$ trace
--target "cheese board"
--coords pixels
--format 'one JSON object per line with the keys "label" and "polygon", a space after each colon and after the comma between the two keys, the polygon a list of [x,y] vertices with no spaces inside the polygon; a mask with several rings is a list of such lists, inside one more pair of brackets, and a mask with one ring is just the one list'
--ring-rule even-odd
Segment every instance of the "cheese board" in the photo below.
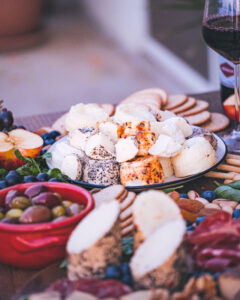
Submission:
{"label": "cheese board", "polygon": [[[156,184],[133,186],[126,186],[126,189],[132,191],[139,191],[149,189],[163,189],[173,187],[184,184],[188,182],[192,181],[201,177],[217,167],[217,166],[223,162],[227,154],[227,150],[226,146],[224,142],[220,137],[215,134],[212,134],[217,141],[217,146],[216,153],[217,161],[212,167],[208,168],[202,172],[189,176],[182,178],[178,178],[175,176],[171,176],[165,179],[164,183]],[[77,180],[69,179],[70,181],[83,187],[87,189],[101,188],[105,188],[107,186],[105,185],[92,184],[81,180]],[[61,140],[59,140],[50,147],[49,151],[50,153],[54,151],[58,145],[62,146],[63,144],[68,145],[69,143],[69,139],[68,136],[64,136]],[[51,162],[51,159],[47,159],[48,168],[52,169],[54,167]],[[73,153],[80,153],[76,148]],[[71,146],[69,145],[69,152]],[[195,125],[194,128],[198,128]]]}

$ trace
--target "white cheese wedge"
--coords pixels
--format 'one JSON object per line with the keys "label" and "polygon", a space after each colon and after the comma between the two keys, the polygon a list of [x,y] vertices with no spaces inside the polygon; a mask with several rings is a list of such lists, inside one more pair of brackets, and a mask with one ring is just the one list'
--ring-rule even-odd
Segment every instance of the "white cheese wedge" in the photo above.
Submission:
{"label": "white cheese wedge", "polygon": [[118,124],[114,122],[103,122],[99,124],[99,128],[100,132],[107,136],[109,136],[114,143],[116,143],[120,137],[122,132],[122,127]]}
{"label": "white cheese wedge", "polygon": [[151,125],[151,129],[155,134],[156,137],[159,137],[160,134],[168,135],[168,136],[172,137],[175,142],[182,144],[185,142],[185,138],[183,133],[174,123],[170,123],[166,121],[162,122],[152,122]]}
{"label": "white cheese wedge", "polygon": [[166,157],[159,157],[159,160],[163,170],[164,174],[164,178],[166,178],[171,177],[174,173],[173,167],[172,164],[171,159]]}
{"label": "white cheese wedge", "polygon": [[128,137],[119,139],[116,145],[115,144],[116,152],[116,159],[118,162],[122,162],[127,161],[132,159],[137,156],[138,150],[138,145],[135,137],[130,136]]}
{"label": "white cheese wedge", "polygon": [[100,160],[104,160],[113,158],[115,151],[114,143],[112,141],[109,137],[101,133],[92,136],[88,138],[86,142],[85,147],[84,149],[87,156],[93,159]]}
{"label": "white cheese wedge", "polygon": [[69,133],[69,142],[71,146],[81,150],[84,151],[85,145],[88,138],[95,134],[97,134],[98,130],[96,128],[92,127],[82,127],[84,128],[75,129]]}
{"label": "white cheese wedge", "polygon": [[160,134],[155,144],[149,149],[149,153],[153,155],[157,155],[163,157],[171,157],[176,155],[181,151],[182,147],[182,145],[174,140],[172,137],[168,136],[169,135]]}
{"label": "white cheese wedge", "polygon": [[166,120],[166,123],[171,124],[175,124],[183,133],[185,137],[186,137],[190,136],[193,132],[193,128],[189,125],[185,119],[181,117],[172,117],[174,118],[170,118]]}
{"label": "white cheese wedge", "polygon": [[182,150],[179,154],[172,158],[172,163],[174,170],[175,175],[178,177],[184,177],[196,174],[201,172],[211,167],[216,163],[217,159],[215,151],[209,142],[203,137],[196,137],[187,139]]}

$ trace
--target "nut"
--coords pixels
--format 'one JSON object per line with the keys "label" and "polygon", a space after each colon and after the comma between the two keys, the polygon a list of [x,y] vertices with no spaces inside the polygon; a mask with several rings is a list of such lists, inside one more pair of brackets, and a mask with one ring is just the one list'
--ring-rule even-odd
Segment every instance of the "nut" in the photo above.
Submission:
{"label": "nut", "polygon": [[195,191],[194,190],[190,190],[187,194],[189,198],[190,199],[194,200],[199,197],[201,196]]}

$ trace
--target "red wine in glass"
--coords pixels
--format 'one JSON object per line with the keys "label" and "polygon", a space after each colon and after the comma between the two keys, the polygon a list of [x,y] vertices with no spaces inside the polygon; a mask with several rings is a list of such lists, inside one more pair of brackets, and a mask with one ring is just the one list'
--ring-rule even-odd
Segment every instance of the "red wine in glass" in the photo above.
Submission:
{"label": "red wine in glass", "polygon": [[235,20],[239,20],[237,25],[234,29],[233,26],[232,17],[228,16],[223,16],[213,17],[207,20],[207,22],[203,24],[202,30],[204,39],[209,46],[221,55],[237,65],[240,61],[240,15],[234,17]]}
{"label": "red wine in glass", "polygon": [[239,83],[239,74],[240,52],[240,0],[205,0],[205,5],[202,29],[203,36],[206,42],[211,48],[224,57],[234,63],[234,70],[235,84],[234,93],[235,93],[233,110],[235,107],[235,128],[230,135],[224,137],[224,140],[227,145],[229,152],[240,153],[240,128],[239,121],[240,115],[239,111],[240,105],[239,96],[240,92]]}

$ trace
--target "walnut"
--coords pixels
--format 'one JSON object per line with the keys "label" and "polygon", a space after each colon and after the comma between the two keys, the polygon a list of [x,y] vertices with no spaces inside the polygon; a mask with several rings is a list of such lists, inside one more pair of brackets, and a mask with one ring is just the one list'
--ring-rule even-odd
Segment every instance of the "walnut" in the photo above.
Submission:
{"label": "walnut", "polygon": [[183,300],[192,299],[189,297],[191,297],[195,290],[195,286],[196,280],[194,277],[191,277],[184,287],[183,291],[179,292],[176,292],[172,295],[171,300]]}
{"label": "walnut", "polygon": [[199,296],[200,295],[202,298],[200,299],[212,300],[216,295],[217,294],[215,281],[214,280],[211,275],[207,274],[205,274],[197,279],[196,282],[196,290]]}

